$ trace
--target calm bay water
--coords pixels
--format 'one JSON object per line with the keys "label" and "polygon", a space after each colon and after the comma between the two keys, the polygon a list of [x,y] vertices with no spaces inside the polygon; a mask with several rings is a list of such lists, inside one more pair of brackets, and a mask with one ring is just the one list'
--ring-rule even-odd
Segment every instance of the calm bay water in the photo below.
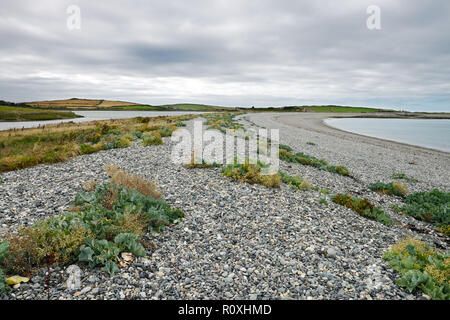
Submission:
{"label": "calm bay water", "polygon": [[420,146],[443,151],[450,152],[450,119],[386,119],[364,118],[346,118],[336,119],[332,119],[326,119],[325,123],[333,127],[346,131],[373,137]]}
{"label": "calm bay water", "polygon": [[140,117],[172,116],[202,113],[206,112],[184,111],[173,111],[169,112],[163,111],[74,111],[77,115],[81,115],[85,118],[80,118],[59,120],[37,121],[11,122],[0,122],[0,130],[5,130],[15,128],[31,128],[49,124],[51,124],[74,121],[75,122],[81,122],[101,120],[114,119],[120,119]]}

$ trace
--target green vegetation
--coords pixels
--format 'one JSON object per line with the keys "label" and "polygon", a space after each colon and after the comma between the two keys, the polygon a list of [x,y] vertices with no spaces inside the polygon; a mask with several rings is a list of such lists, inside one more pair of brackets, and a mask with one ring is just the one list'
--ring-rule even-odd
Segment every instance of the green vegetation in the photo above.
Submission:
{"label": "green vegetation", "polygon": [[284,145],[280,145],[279,156],[281,160],[288,162],[294,163],[298,163],[315,167],[321,170],[324,170],[342,175],[347,176],[351,175],[350,171],[345,167],[340,165],[336,166],[332,166],[328,164],[326,160],[322,159],[318,159],[312,156],[310,156],[300,152],[295,154],[292,153],[292,148]]}
{"label": "green vegetation", "polygon": [[376,221],[389,226],[393,224],[393,222],[388,214],[387,214],[379,207],[372,204],[366,199],[362,199],[352,196],[348,194],[338,194],[332,197],[333,202],[351,209],[356,212],[362,216]]}
{"label": "green vegetation", "polygon": [[406,193],[408,189],[407,185],[404,184],[399,182],[391,182],[387,184],[382,182],[377,182],[377,183],[370,185],[369,188],[370,190],[375,191],[379,193],[393,195],[401,197],[405,197]]}
{"label": "green vegetation", "polygon": [[145,118],[99,121],[80,123],[66,123],[55,125],[49,125],[44,128],[39,128],[20,130],[0,131],[0,172],[22,169],[40,164],[62,162],[74,156],[93,153],[103,150],[119,148],[125,148],[131,145],[131,141],[140,138],[144,138],[144,145],[162,144],[162,137],[169,136],[181,126],[181,121],[192,119],[195,115],[180,116]]}
{"label": "green vegetation", "polygon": [[397,209],[398,210],[419,220],[433,223],[439,227],[441,231],[450,236],[450,192],[441,191],[437,189],[427,192],[418,192],[408,195],[405,199],[405,205]]}
{"label": "green vegetation", "polygon": [[207,163],[203,158],[201,163],[195,163],[195,153],[192,153],[191,162],[187,164],[184,165],[185,167],[190,169],[199,168],[207,168],[218,167],[222,167],[220,166],[222,165],[215,162],[211,163]]}
{"label": "green vegetation", "polygon": [[207,119],[206,124],[208,125],[208,129],[215,129],[225,133],[228,128],[228,130],[232,130],[234,131],[240,129],[244,129],[243,126],[234,121],[235,117],[241,113],[214,113],[212,114],[207,114],[203,116]]}
{"label": "green vegetation", "polygon": [[408,182],[418,182],[418,180],[414,178],[410,177],[403,173],[395,173],[391,175],[392,180],[393,179],[402,180],[406,180]]}
{"label": "green vegetation", "polygon": [[47,110],[37,109],[26,107],[0,106],[0,121],[28,121],[49,120],[66,119],[83,117],[72,112],[60,112],[51,110]]}
{"label": "green vegetation", "polygon": [[312,146],[316,146],[316,143],[312,142],[307,142],[305,143]]}
{"label": "green vegetation", "polygon": [[395,271],[399,272],[402,276],[397,282],[400,286],[405,287],[408,292],[412,292],[419,289],[433,300],[450,300],[450,257],[448,253],[442,253],[432,248],[427,244],[417,239],[409,238],[403,240],[396,244],[387,252],[382,256]]}
{"label": "green vegetation", "polygon": [[319,203],[324,205],[328,205],[328,200],[327,202],[326,198],[320,198],[319,201]]}
{"label": "green vegetation", "polygon": [[162,145],[163,143],[162,137],[161,136],[159,132],[154,132],[150,133],[145,133],[142,138],[143,138],[142,146]]}
{"label": "green vegetation", "polygon": [[281,178],[282,182],[288,184],[292,189],[306,191],[311,189],[311,186],[309,182],[305,179],[304,179],[297,175],[295,176],[291,176],[284,172],[280,171],[279,170],[279,174]]}
{"label": "green vegetation", "polygon": [[259,162],[256,164],[251,164],[247,158],[243,164],[237,163],[237,159],[234,159],[234,164],[230,164],[222,169],[222,174],[227,177],[231,178],[238,181],[246,182],[252,184],[259,184],[265,186],[269,188],[278,187],[281,183],[281,178],[279,173],[275,173],[270,175],[265,175],[261,173],[261,168],[267,168],[268,166]]}
{"label": "green vegetation", "polygon": [[[136,256],[144,256],[146,252],[140,241],[142,237],[147,231],[156,235],[166,226],[176,223],[184,216],[183,212],[172,208],[162,200],[158,199],[159,193],[155,184],[132,176],[112,166],[108,171],[112,176],[112,180],[118,183],[107,183],[96,186],[94,192],[80,192],[76,197],[74,203],[75,207],[59,216],[43,220],[32,226],[20,229],[19,234],[15,236],[9,235],[6,240],[0,241],[0,278],[4,280],[4,274],[20,274],[30,276],[36,269],[46,265],[47,261],[60,265],[64,265],[78,261],[88,263],[90,267],[103,266],[104,271],[112,275],[119,270],[118,264],[121,266],[120,253],[131,253]],[[4,281],[0,281],[0,288],[6,289]],[[156,196],[145,195],[139,191]]]}
{"label": "green vegetation", "polygon": [[331,191],[327,189],[322,189],[321,188],[320,193],[325,194],[331,194]]}

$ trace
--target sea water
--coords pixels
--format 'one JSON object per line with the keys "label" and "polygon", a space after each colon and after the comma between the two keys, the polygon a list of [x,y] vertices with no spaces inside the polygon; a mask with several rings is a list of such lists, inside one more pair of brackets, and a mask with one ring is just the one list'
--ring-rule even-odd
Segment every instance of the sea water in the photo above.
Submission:
{"label": "sea water", "polygon": [[391,119],[369,118],[333,118],[325,120],[325,123],[338,129],[363,135],[414,145],[443,151],[450,152],[450,119]]}

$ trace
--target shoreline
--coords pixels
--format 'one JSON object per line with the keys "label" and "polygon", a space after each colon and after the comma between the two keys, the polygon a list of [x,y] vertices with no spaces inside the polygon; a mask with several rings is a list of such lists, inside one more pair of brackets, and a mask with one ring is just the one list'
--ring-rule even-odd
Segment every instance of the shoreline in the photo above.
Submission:
{"label": "shoreline", "polygon": [[[358,133],[338,128],[331,125],[325,122],[328,119],[332,119],[337,117],[330,118],[326,118],[322,119],[323,125],[331,129],[337,130],[346,133],[356,135],[361,137],[365,137],[370,138],[384,142],[396,144],[413,148],[421,149],[424,151],[429,151],[442,153],[450,155],[450,152],[448,151],[441,150],[423,146],[392,140],[377,137]],[[434,120],[441,119],[443,118],[420,118],[423,120]],[[380,119],[408,119],[406,118],[400,118],[378,118]],[[364,118],[362,117],[347,117],[350,118]],[[378,117],[366,117],[369,118],[376,118]],[[409,119],[418,119],[416,118],[408,118]],[[344,117],[338,117],[339,119]]]}
{"label": "shoreline", "polygon": [[[325,124],[323,120],[336,115],[328,113],[297,113],[293,114],[272,113],[270,114],[246,114],[243,118],[261,127],[280,130],[280,139],[283,144],[300,146],[298,150],[326,160],[333,164],[342,164],[348,168],[367,184],[382,180],[389,181],[392,174],[396,172],[402,172],[423,182],[421,188],[414,186],[417,190],[422,189],[442,188],[450,191],[450,153],[429,148],[367,136],[338,129]],[[340,118],[356,114],[341,114]],[[307,142],[315,142],[315,146],[308,145]]]}
{"label": "shoreline", "polygon": [[[429,152],[440,153],[444,155],[450,156],[450,152],[412,144],[403,142],[376,137],[370,136],[341,129],[332,126],[324,121],[328,119],[349,118],[368,118],[391,119],[419,119],[415,117],[406,117],[400,116],[394,117],[384,116],[372,116],[353,114],[346,114],[333,116],[333,114],[329,113],[324,113],[319,116],[321,122],[314,122],[315,128],[312,129],[317,129],[321,132],[323,132],[325,128],[330,129],[327,131],[337,131],[350,137],[353,135],[359,137],[364,138],[385,144],[387,143],[406,147],[414,149],[418,151],[424,151]],[[444,119],[450,119],[450,117],[435,117],[431,118],[425,117],[420,119],[427,119],[431,120]]]}

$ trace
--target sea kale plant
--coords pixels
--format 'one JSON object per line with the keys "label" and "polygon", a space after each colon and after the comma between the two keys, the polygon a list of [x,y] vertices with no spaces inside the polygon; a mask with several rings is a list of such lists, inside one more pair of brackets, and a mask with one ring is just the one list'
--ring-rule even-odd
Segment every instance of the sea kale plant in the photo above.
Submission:
{"label": "sea kale plant", "polygon": [[22,228],[17,236],[10,236],[4,241],[0,241],[0,288],[5,291],[4,274],[17,274],[30,276],[36,269],[45,266],[50,256],[55,264],[64,265],[78,261],[88,263],[90,267],[102,266],[104,270],[113,276],[119,269],[118,265],[121,252],[131,253],[136,256],[145,256],[146,251],[140,242],[142,238],[147,232],[155,236],[166,226],[177,223],[185,214],[181,211],[174,208],[159,198],[159,190],[149,190],[157,186],[153,183],[147,183],[114,167],[109,166],[108,171],[116,183],[105,183],[96,186],[94,191],[78,193],[75,199],[73,208],[59,216],[45,219],[30,227]]}
{"label": "sea kale plant", "polygon": [[440,252],[432,248],[427,244],[415,238],[409,238],[403,240],[396,244],[387,252],[382,256],[395,271],[399,272],[402,276],[397,282],[400,286],[405,287],[408,292],[412,292],[416,290],[420,290],[432,299],[443,300],[450,300],[450,257],[448,253]]}
{"label": "sea kale plant", "polygon": [[398,210],[419,220],[433,223],[439,227],[444,234],[450,235],[450,192],[441,191],[437,189],[431,190],[433,191],[418,192],[408,195],[405,199],[405,204],[401,207],[398,208]]}

